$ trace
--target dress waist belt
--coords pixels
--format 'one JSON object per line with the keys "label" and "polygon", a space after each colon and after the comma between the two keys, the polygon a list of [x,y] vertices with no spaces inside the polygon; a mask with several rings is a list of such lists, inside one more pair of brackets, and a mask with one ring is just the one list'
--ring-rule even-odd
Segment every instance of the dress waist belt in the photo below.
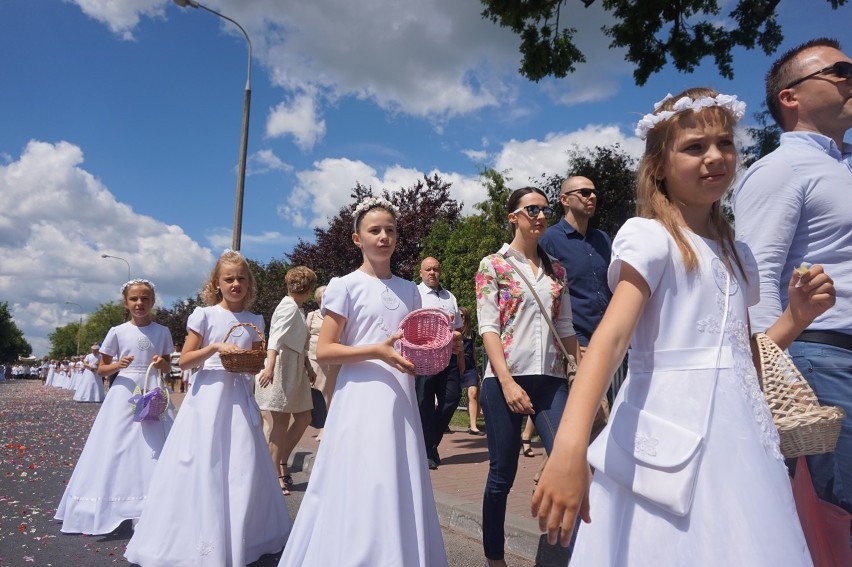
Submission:
{"label": "dress waist belt", "polygon": [[706,347],[651,351],[640,351],[630,350],[628,354],[629,370],[634,373],[641,372],[710,369],[716,368],[718,359],[718,368],[730,368],[734,367],[731,346],[723,346],[720,353],[720,347]]}

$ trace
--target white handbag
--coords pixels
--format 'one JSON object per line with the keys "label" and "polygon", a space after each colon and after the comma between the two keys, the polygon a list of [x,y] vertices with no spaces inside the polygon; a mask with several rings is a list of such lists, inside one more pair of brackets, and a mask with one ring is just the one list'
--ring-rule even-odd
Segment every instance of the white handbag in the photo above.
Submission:
{"label": "white handbag", "polygon": [[712,411],[715,387],[722,356],[724,337],[729,305],[730,276],[727,272],[723,318],[720,330],[721,338],[710,398],[707,403],[702,432],[696,432],[630,404],[626,392],[621,403],[614,411],[606,428],[588,448],[587,459],[592,467],[621,486],[672,514],[679,516],[687,515],[691,507],[706,435]]}

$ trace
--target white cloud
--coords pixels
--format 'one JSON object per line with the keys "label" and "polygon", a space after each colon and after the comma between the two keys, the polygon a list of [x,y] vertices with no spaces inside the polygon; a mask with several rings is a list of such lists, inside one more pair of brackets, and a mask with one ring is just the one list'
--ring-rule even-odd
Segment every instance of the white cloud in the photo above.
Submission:
{"label": "white cloud", "polygon": [[488,153],[483,150],[477,150],[467,149],[460,152],[473,162],[478,164],[480,163],[484,163],[488,157]]}
{"label": "white cloud", "polygon": [[125,262],[101,257],[103,253],[123,258],[131,265],[131,275],[148,278],[156,283],[160,304],[170,305],[169,300],[194,294],[213,262],[211,253],[187,236],[180,227],[162,223],[150,217],[135,213],[131,207],[118,201],[95,177],[82,168],[83,154],[80,148],[67,142],[51,143],[30,141],[18,159],[0,166],[0,190],[5,204],[0,211],[0,296],[10,302],[16,320],[28,340],[42,348],[48,332],[69,322],[67,301],[77,302],[89,313],[101,303],[118,300],[120,284],[128,278]]}
{"label": "white cloud", "polygon": [[273,138],[288,135],[292,135],[297,146],[304,151],[311,149],[325,134],[326,130],[325,121],[319,118],[315,100],[307,94],[300,94],[288,103],[283,101],[270,111],[266,123],[266,135]]}
{"label": "white cloud", "polygon": [[262,174],[274,171],[283,172],[287,173],[293,171],[293,166],[281,160],[272,150],[261,150],[249,156],[247,162],[247,175],[254,175]]}
{"label": "white cloud", "polygon": [[[313,163],[313,169],[296,172],[297,184],[284,203],[278,206],[278,214],[298,227],[325,227],[328,219],[336,215],[340,209],[351,202],[350,194],[356,183],[371,187],[376,194],[386,188],[392,192],[402,187],[409,187],[423,178],[424,174],[432,175],[436,173],[446,181],[452,183],[450,194],[453,199],[464,203],[463,215],[475,212],[471,206],[486,199],[487,193],[478,176],[436,169],[426,172],[397,165],[388,168],[381,174],[365,162],[343,158],[327,158]],[[529,183],[530,178],[538,179],[543,174],[565,174],[568,167],[568,152],[574,148],[591,149],[597,146],[609,147],[617,143],[628,154],[638,158],[644,149],[643,143],[635,137],[626,137],[616,125],[590,125],[578,131],[550,133],[542,140],[510,140],[494,153],[489,165],[502,172],[508,172],[511,187],[519,187]],[[486,153],[468,150],[467,155]]]}
{"label": "white cloud", "polygon": [[98,21],[107,25],[112,32],[126,40],[134,40],[132,30],[139,24],[140,16],[155,17],[162,17],[164,13],[164,0],[69,0],[79,6],[86,15]]}

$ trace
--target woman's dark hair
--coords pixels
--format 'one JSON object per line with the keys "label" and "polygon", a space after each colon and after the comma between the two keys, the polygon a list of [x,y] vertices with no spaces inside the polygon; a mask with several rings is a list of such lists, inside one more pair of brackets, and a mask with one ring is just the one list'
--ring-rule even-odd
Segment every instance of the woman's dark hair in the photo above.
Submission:
{"label": "woman's dark hair", "polygon": [[[518,204],[523,197],[531,193],[536,193],[544,197],[547,202],[547,196],[540,188],[529,186],[520,188],[512,192],[507,202],[507,211],[511,213],[518,209]],[[548,254],[543,250],[541,246],[537,244],[537,253],[543,265],[545,273],[548,277],[554,277],[551,259]],[[516,231],[516,224],[510,223],[513,238]]]}

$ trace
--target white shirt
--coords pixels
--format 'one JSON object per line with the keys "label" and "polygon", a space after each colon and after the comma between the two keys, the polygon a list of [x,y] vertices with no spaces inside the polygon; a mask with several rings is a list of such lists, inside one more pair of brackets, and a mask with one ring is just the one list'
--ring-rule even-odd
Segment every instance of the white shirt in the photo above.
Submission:
{"label": "white shirt", "polygon": [[423,308],[437,308],[443,310],[454,319],[453,329],[457,330],[462,327],[462,321],[456,298],[452,293],[443,288],[434,289],[422,282],[417,285],[421,297]]}

